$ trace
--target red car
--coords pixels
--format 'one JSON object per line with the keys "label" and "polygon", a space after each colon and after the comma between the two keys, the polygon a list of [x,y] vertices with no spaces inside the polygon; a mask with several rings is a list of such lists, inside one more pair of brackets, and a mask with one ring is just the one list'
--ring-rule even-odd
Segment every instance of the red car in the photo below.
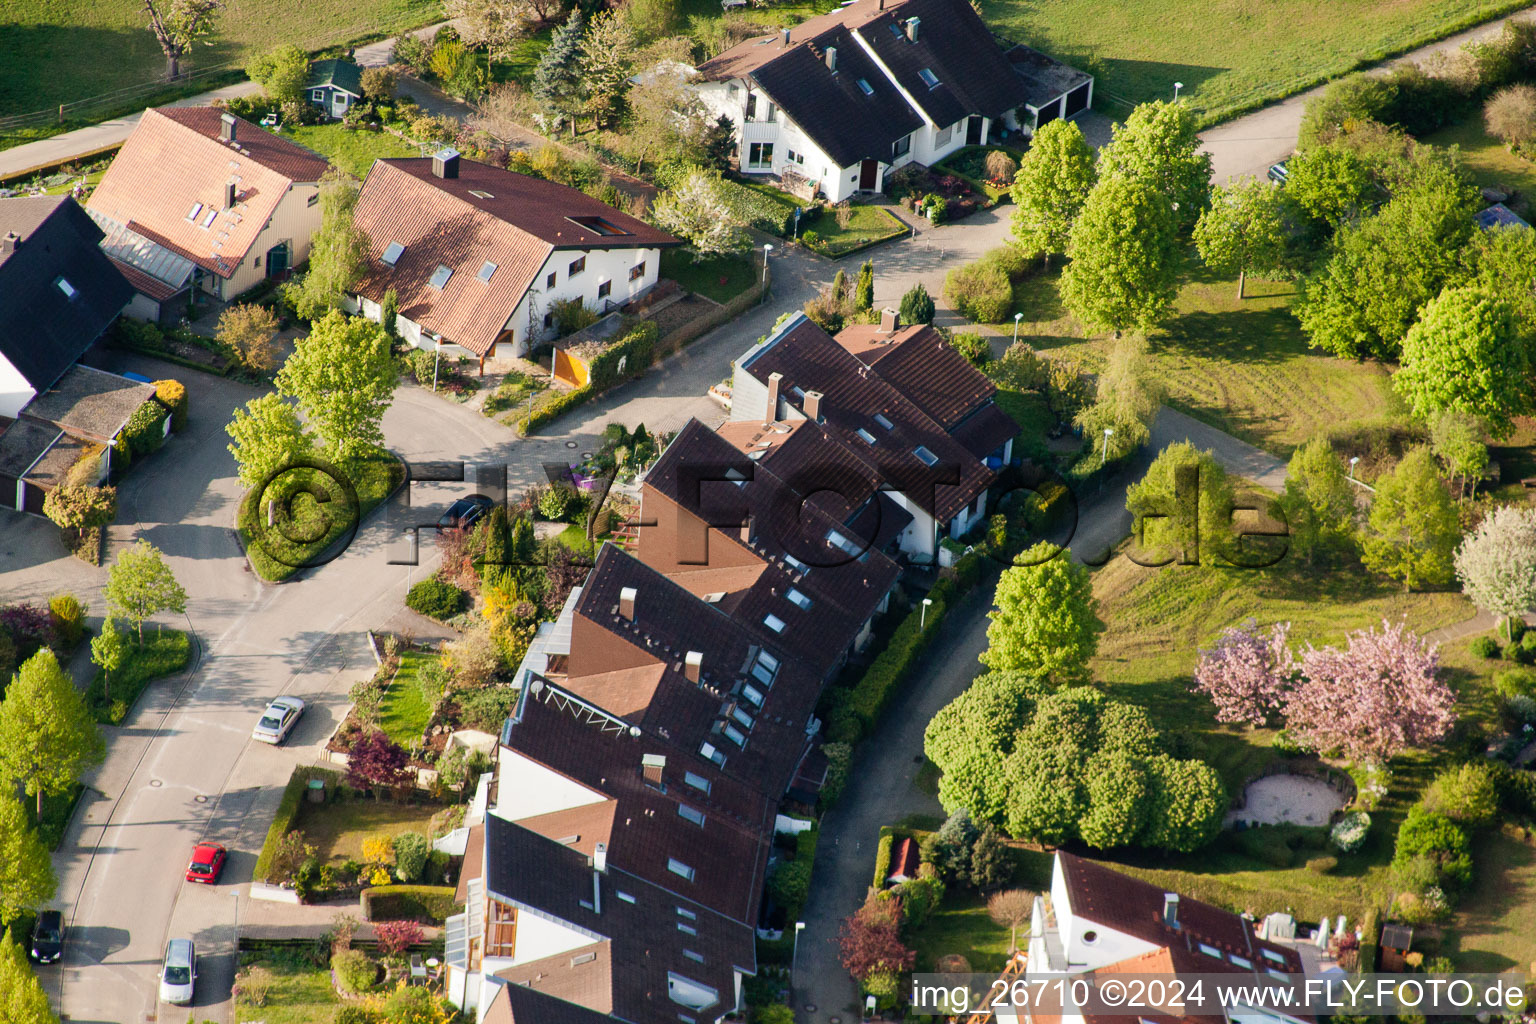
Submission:
{"label": "red car", "polygon": [[211,884],[217,883],[227,858],[227,850],[223,845],[212,843],[200,843],[194,849],[191,860],[185,875],[187,881]]}

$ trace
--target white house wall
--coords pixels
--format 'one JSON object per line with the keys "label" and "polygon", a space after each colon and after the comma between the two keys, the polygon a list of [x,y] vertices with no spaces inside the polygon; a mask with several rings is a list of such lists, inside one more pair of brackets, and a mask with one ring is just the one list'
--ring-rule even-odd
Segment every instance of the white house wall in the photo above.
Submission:
{"label": "white house wall", "polygon": [[[579,297],[587,307],[601,314],[609,310],[609,301],[616,307],[635,299],[651,289],[659,279],[660,249],[617,248],[604,250],[556,250],[549,255],[503,329],[512,332],[511,350],[506,352],[507,342],[498,346],[498,355],[525,355],[531,345],[553,337],[555,330],[543,327],[543,318],[557,302]],[[586,256],[586,266],[583,272],[571,278],[568,273],[569,263]],[[632,268],[643,262],[645,266],[644,276],[635,280],[628,278]],[[611,282],[610,295],[599,297],[598,290],[603,282]],[[556,274],[556,283],[552,289],[545,284],[551,271]],[[530,329],[529,304],[534,306],[534,320]]]}
{"label": "white house wall", "polygon": [[494,812],[508,821],[519,821],[530,817],[603,802],[604,796],[508,748],[500,747],[499,752],[499,776],[498,801]]}
{"label": "white house wall", "polygon": [[591,934],[568,925],[530,912],[526,907],[518,907],[513,956],[509,966],[515,966],[591,945],[595,941]]}
{"label": "white house wall", "polygon": [[11,418],[17,417],[20,411],[35,395],[35,391],[26,379],[4,356],[0,354],[0,416]]}
{"label": "white house wall", "polygon": [[318,201],[310,205],[309,198],[318,196],[318,183],[294,183],[288,190],[230,278],[221,280],[211,276],[204,280],[205,290],[215,290],[223,298],[233,298],[265,280],[267,273],[265,258],[268,250],[286,240],[290,242],[289,267],[297,266],[308,258],[312,243],[312,237],[321,225],[321,207]]}

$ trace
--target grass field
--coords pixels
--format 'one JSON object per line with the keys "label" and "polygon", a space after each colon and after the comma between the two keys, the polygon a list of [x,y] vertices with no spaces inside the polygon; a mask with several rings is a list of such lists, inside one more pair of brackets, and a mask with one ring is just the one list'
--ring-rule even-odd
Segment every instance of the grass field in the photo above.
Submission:
{"label": "grass field", "polygon": [[869,204],[852,205],[848,228],[839,227],[834,210],[827,210],[801,234],[814,230],[820,241],[815,250],[825,255],[836,257],[878,241],[900,236],[909,229],[882,206]]}
{"label": "grass field", "polygon": [[1462,902],[1464,908],[1448,931],[1447,944],[1459,970],[1495,972],[1511,969],[1527,971],[1536,960],[1536,849],[1529,838],[1520,840],[1507,831],[1484,836],[1473,848],[1477,872],[1475,883]]}
{"label": "grass field", "polygon": [[[0,49],[0,112],[11,114],[29,112],[157,80],[164,73],[165,61],[145,21],[142,0],[9,0],[4,6],[6,45]],[[290,41],[311,50],[426,24],[441,18],[441,4],[431,0],[379,0],[362,6],[348,0],[307,0],[303,3],[279,3],[274,0],[230,0],[220,15],[212,45],[197,47],[193,66],[205,67],[243,61],[250,55]]]}
{"label": "grass field", "polygon": [[677,248],[661,250],[660,275],[675,280],[686,290],[698,293],[718,303],[726,303],[753,285],[755,272],[750,255],[698,259],[691,253]]}
{"label": "grass field", "polygon": [[[1389,384],[1389,371],[1380,364],[1337,359],[1311,349],[1290,308],[1296,289],[1291,284],[1248,279],[1244,301],[1236,301],[1236,282],[1212,276],[1190,256],[1173,316],[1151,336],[1151,373],[1167,390],[1168,404],[1281,457],[1320,433],[1399,419],[1403,411]],[[1091,335],[1061,304],[1056,271],[1026,278],[1015,285],[1014,310],[1024,313],[1020,338],[1044,351],[1077,358],[1089,370],[1099,369],[1112,343],[1106,335]]]}
{"label": "grass field", "polygon": [[392,837],[412,831],[428,834],[432,814],[441,809],[441,805],[395,802],[358,798],[345,801],[318,805],[303,802],[295,827],[302,831],[306,842],[315,845],[317,858],[323,863],[338,864],[349,859],[364,860],[362,847],[365,840],[378,836]]}
{"label": "grass field", "polygon": [[1120,119],[1127,111],[1123,103],[1172,98],[1174,82],[1184,83],[1180,95],[1209,123],[1336,76],[1358,65],[1413,48],[1499,14],[1527,6],[1526,0],[1303,0],[1271,0],[1261,5],[1238,0],[1208,0],[1175,5],[1158,0],[1126,0],[1112,5],[1085,0],[981,0],[982,13],[998,34],[1031,45],[1095,73],[1095,106]]}
{"label": "grass field", "polygon": [[240,1024],[310,1024],[331,1019],[341,1002],[332,985],[329,970],[315,966],[296,951],[275,949],[241,954],[241,968],[259,965],[271,971],[275,975],[264,1006],[254,1007],[242,1001],[237,1003],[235,1020]]}
{"label": "grass field", "polygon": [[286,128],[281,132],[283,136],[323,155],[332,163],[360,179],[365,177],[374,160],[401,157],[417,157],[421,155],[420,147],[387,132],[354,131],[344,128],[339,124],[324,124],[309,126],[294,126]]}
{"label": "grass field", "polygon": [[1536,195],[1536,164],[1512,154],[1504,144],[1487,134],[1481,116],[1472,116],[1461,123],[1424,137],[1421,141],[1445,148],[1454,145],[1460,147],[1463,164],[1473,175],[1479,185],[1523,192],[1529,204]]}
{"label": "grass field", "polygon": [[418,672],[422,666],[433,660],[434,654],[414,650],[402,653],[400,669],[385,692],[380,708],[379,725],[392,740],[408,749],[421,740],[431,717],[431,708],[422,692],[418,679]]}

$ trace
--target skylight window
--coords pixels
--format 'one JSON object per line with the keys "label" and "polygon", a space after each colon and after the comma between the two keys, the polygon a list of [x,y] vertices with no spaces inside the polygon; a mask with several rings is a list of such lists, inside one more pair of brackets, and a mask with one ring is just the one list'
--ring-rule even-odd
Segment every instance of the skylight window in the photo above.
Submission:
{"label": "skylight window", "polygon": [[683,949],[683,954],[685,957],[693,961],[701,964],[705,962],[703,955],[695,951],[687,949]]}
{"label": "skylight window", "polygon": [[496,263],[489,261],[485,261],[477,275],[477,279],[483,282],[488,283],[498,268]]}
{"label": "skylight window", "polygon": [[1221,951],[1215,947],[1204,943],[1199,943],[1199,948],[1202,953],[1220,960],[1222,957]]}
{"label": "skylight window", "polygon": [[622,890],[616,890],[616,896],[621,900],[632,905],[636,903],[636,899],[633,895]]}
{"label": "skylight window", "polygon": [[712,761],[722,768],[726,761],[726,757],[723,751],[718,750],[713,744],[706,742],[701,745],[700,754],[707,759]]}
{"label": "skylight window", "polygon": [[732,718],[744,727],[749,730],[753,727],[754,721],[751,715],[747,713],[744,709],[738,706],[732,709]]}
{"label": "skylight window", "polygon": [[694,868],[674,858],[669,858],[668,863],[668,870],[690,881],[694,879],[696,873]]}
{"label": "skylight window", "polygon": [[828,532],[826,539],[832,545],[838,548],[848,555],[855,556],[859,555],[863,549],[858,543],[846,537],[834,529]]}
{"label": "skylight window", "polygon": [[[678,931],[691,936],[697,936],[697,929],[690,925],[680,922],[676,924]],[[679,863],[675,861],[671,863]]]}
{"label": "skylight window", "polygon": [[68,299],[73,299],[78,292],[71,283],[65,278],[61,276],[55,279],[54,284]]}
{"label": "skylight window", "polygon": [[861,427],[856,430],[857,436],[868,444],[873,445],[877,442],[874,435],[866,429]]}
{"label": "skylight window", "polygon": [[704,595],[702,599],[707,603],[712,604],[718,604],[725,596],[725,592],[715,592]]}
{"label": "skylight window", "polygon": [[739,729],[735,726],[727,723],[722,726],[722,731],[724,735],[739,747],[744,748],[746,740],[746,735]]}
{"label": "skylight window", "polygon": [[218,213],[217,208],[208,208],[201,221],[201,227],[206,229],[211,226],[217,217]]}
{"label": "skylight window", "polygon": [[803,610],[809,610],[813,603],[811,599],[802,592],[792,587],[787,594],[788,599]]}
{"label": "skylight window", "polygon": [[483,200],[490,200],[495,198],[493,194],[480,190],[470,190],[469,194]]}
{"label": "skylight window", "polygon": [[185,219],[189,221],[195,221],[199,214],[203,208],[203,204],[199,202],[193,204]]}
{"label": "skylight window", "polygon": [[768,613],[763,620],[766,626],[777,633],[782,633],[786,624],[783,620],[771,613]]}
{"label": "skylight window", "polygon": [[1262,953],[1265,958],[1275,963],[1285,965],[1285,959],[1281,954],[1269,949],[1263,949]]}
{"label": "skylight window", "polygon": [[685,783],[707,794],[711,791],[711,784],[709,780],[697,774],[690,771],[685,773],[684,778]]}
{"label": "skylight window", "polygon": [[601,236],[614,236],[631,234],[602,216],[578,216],[568,218],[580,226]]}
{"label": "skylight window", "polygon": [[429,286],[440,291],[445,287],[453,273],[452,269],[440,263],[431,276],[428,282]]}
{"label": "skylight window", "polygon": [[921,68],[918,73],[919,77],[926,86],[931,89],[937,86],[939,82],[937,78],[929,68]]}
{"label": "skylight window", "polygon": [[703,826],[705,822],[705,815],[700,811],[690,806],[680,803],[678,806],[678,814],[686,820],[691,822],[696,825]]}
{"label": "skylight window", "polygon": [[916,457],[926,465],[930,467],[936,465],[938,459],[929,449],[920,445],[913,450]]}
{"label": "skylight window", "polygon": [[1252,961],[1246,958],[1233,953],[1229,953],[1228,958],[1231,963],[1242,968],[1251,970],[1254,967]]}
{"label": "skylight window", "polygon": [[1287,975],[1279,971],[1272,969],[1266,969],[1266,973],[1271,977],[1279,981],[1288,981],[1289,979]]}
{"label": "skylight window", "polygon": [[809,567],[803,562],[792,555],[785,553],[784,558],[785,562],[799,572],[804,573],[808,571]]}
{"label": "skylight window", "polygon": [[405,248],[403,244],[396,242],[390,242],[384,251],[381,256],[381,261],[385,264],[392,267],[396,265]]}
{"label": "skylight window", "polygon": [[888,418],[882,414],[876,413],[873,418],[880,426],[886,430],[893,430],[893,422]]}
{"label": "skylight window", "polygon": [[857,80],[857,84],[862,93],[867,96],[873,95],[874,90],[868,81],[862,78]]}
{"label": "skylight window", "polygon": [[697,913],[681,906],[675,906],[677,916],[692,920],[697,920]]}
{"label": "skylight window", "polygon": [[761,708],[764,701],[764,694],[755,687],[750,684],[744,684],[742,694],[754,707]]}
{"label": "skylight window", "polygon": [[903,35],[902,31],[898,24],[894,22],[888,25],[888,27],[894,37],[901,38]]}

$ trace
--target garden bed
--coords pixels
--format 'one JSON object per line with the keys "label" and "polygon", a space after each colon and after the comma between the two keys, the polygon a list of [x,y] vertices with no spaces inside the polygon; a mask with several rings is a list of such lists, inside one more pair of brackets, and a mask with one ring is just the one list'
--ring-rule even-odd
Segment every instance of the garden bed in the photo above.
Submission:
{"label": "garden bed", "polygon": [[883,206],[872,204],[854,204],[849,207],[850,217],[846,228],[839,226],[836,207],[826,209],[801,233],[800,240],[815,252],[834,258],[851,255],[884,241],[906,235],[912,230]]}
{"label": "garden bed", "polygon": [[914,213],[931,202],[930,196],[943,200],[943,213],[934,223],[946,223],[962,219],[993,204],[988,197],[974,188],[963,178],[955,174],[943,173],[919,164],[906,164],[886,177],[886,193]]}
{"label": "garden bed", "polygon": [[393,837],[408,832],[429,833],[432,817],[445,806],[437,803],[388,801],[357,797],[317,804],[302,801],[294,826],[304,834],[306,842],[314,845],[316,857],[324,864],[338,866],[350,860],[365,861],[363,843],[371,838]]}
{"label": "garden bed", "polygon": [[1022,158],[1023,152],[1012,148],[995,146],[968,146],[956,151],[934,165],[934,170],[961,177],[975,189],[985,194],[993,205],[1010,198],[1011,181],[992,181],[988,179],[985,165],[989,153],[998,152],[1006,154],[1017,164]]}

